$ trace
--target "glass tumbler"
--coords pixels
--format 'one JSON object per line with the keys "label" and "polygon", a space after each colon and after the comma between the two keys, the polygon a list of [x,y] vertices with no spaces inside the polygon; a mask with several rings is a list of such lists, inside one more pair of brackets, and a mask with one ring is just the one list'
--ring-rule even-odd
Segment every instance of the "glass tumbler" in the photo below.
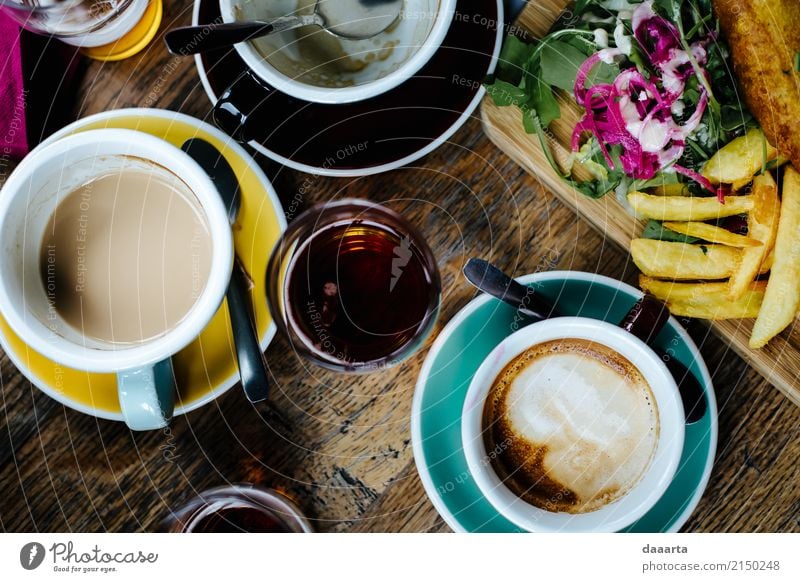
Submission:
{"label": "glass tumbler", "polygon": [[159,23],[160,21],[161,0],[0,0],[0,9],[23,27],[33,32],[54,37],[68,44],[85,48],[101,47],[117,41],[132,31],[142,20],[152,2],[151,12],[157,7]]}
{"label": "glass tumbler", "polygon": [[417,229],[399,214],[385,206],[362,200],[347,199],[314,206],[293,221],[274,249],[267,270],[267,296],[271,313],[278,328],[288,339],[297,354],[315,363],[333,370],[348,372],[370,372],[402,362],[422,345],[432,329],[439,311],[441,284],[436,261],[429,247]]}
{"label": "glass tumbler", "polygon": [[287,496],[275,490],[242,483],[214,488],[199,494],[185,505],[170,515],[162,524],[160,530],[166,533],[309,533],[314,530],[305,516],[293,501]]}

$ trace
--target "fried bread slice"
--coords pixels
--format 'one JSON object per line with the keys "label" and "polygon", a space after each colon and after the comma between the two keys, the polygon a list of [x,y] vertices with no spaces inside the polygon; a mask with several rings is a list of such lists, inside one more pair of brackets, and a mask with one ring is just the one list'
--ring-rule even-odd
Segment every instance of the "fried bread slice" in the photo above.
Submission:
{"label": "fried bread slice", "polygon": [[746,104],[761,126],[769,142],[778,149],[779,155],[788,157],[796,168],[800,168],[800,73],[796,68],[796,59],[800,49],[800,0],[713,0],[713,7],[731,51],[734,70]]}

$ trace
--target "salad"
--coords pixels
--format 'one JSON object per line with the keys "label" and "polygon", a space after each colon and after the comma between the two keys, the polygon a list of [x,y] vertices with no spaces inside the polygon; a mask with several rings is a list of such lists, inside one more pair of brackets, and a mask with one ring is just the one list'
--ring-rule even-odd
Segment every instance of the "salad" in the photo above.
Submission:
{"label": "salad", "polygon": [[[762,348],[785,329],[792,329],[800,308],[800,144],[796,113],[800,108],[800,3],[796,0],[770,0],[769,4],[748,0],[577,0],[573,11],[564,14],[549,34],[532,44],[508,37],[495,77],[488,80],[487,91],[497,106],[518,106],[526,132],[536,135],[548,161],[560,178],[589,197],[598,198],[614,190],[624,209],[647,221],[640,236],[630,241],[631,258],[640,271],[640,288],[663,301],[674,315],[706,319],[754,319],[748,343],[750,348]],[[552,142],[563,143],[571,153],[565,158],[563,149],[550,147]]]}
{"label": "salad", "polygon": [[[537,135],[555,173],[585,195],[598,199],[613,190],[623,203],[628,192],[681,183],[697,196],[715,195],[723,205],[728,186],[712,184],[701,172],[703,166],[722,146],[759,125],[743,105],[732,72],[728,50],[711,10],[711,0],[578,0],[568,19],[562,18],[547,36],[531,44],[512,36],[507,37],[495,76],[487,81],[487,92],[498,106],[518,106],[526,132]],[[583,116],[574,128],[571,141],[572,154],[566,168],[558,165],[548,142],[548,127],[562,115],[558,99],[568,95],[583,108]],[[592,179],[577,179],[578,168],[582,168]]]}

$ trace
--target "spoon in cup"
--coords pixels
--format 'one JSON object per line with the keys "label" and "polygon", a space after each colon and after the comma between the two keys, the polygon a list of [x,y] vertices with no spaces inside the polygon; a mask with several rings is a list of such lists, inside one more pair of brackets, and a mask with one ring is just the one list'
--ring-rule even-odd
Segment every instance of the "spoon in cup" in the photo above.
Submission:
{"label": "spoon in cup", "polygon": [[393,25],[400,17],[403,0],[317,0],[313,13],[288,15],[265,21],[246,21],[209,25],[183,27],[170,30],[165,36],[165,42],[170,53],[182,56],[195,54],[225,47],[275,33],[281,32],[308,25],[316,25],[332,35],[349,40],[362,40],[371,38],[383,32]]}
{"label": "spoon in cup", "polygon": [[[692,424],[702,419],[706,412],[707,406],[704,389],[691,371],[674,357],[653,346],[652,342],[669,317],[669,312],[661,302],[651,296],[646,295],[637,302],[619,325],[646,343],[662,358],[677,384],[685,410],[687,424]],[[468,261],[463,270],[465,278],[478,289],[512,306],[522,315],[534,322],[558,316],[555,306],[532,289],[516,281],[498,268],[485,260],[473,258]]]}
{"label": "spoon in cup", "polygon": [[[263,353],[259,343],[259,338],[252,316],[253,311],[248,295],[249,282],[243,266],[236,257],[228,289],[226,294],[240,378],[246,396],[250,402],[257,403],[267,399],[270,385]],[[214,145],[200,138],[190,138],[180,147],[206,171],[216,187],[228,211],[228,217],[232,227],[236,221],[241,204],[240,187],[235,173],[221,153]]]}

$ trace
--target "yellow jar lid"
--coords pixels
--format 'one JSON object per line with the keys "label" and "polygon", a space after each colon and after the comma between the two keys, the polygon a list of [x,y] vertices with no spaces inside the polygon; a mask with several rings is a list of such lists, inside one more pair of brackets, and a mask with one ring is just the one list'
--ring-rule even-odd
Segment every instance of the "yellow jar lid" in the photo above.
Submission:
{"label": "yellow jar lid", "polygon": [[92,59],[103,61],[116,61],[125,59],[133,56],[145,48],[155,36],[161,23],[163,11],[162,0],[150,0],[149,4],[139,22],[126,35],[114,42],[104,45],[82,49],[83,54]]}

